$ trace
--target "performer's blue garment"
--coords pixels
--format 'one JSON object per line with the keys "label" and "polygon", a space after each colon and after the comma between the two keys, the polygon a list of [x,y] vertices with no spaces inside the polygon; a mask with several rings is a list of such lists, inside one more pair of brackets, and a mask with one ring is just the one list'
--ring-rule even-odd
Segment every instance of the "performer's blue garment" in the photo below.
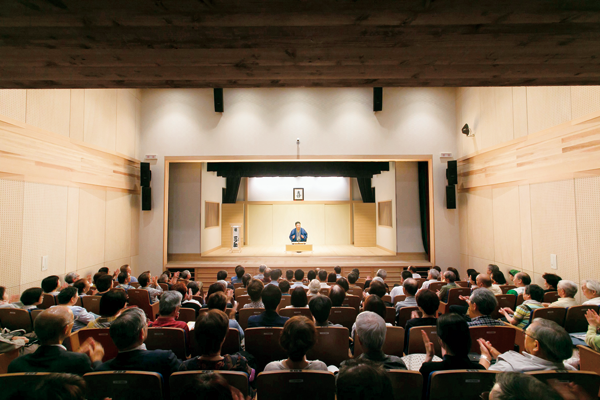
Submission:
{"label": "performer's blue garment", "polygon": [[300,229],[300,235],[305,237],[303,238],[299,237],[298,238],[296,234],[297,232],[295,227],[291,232],[289,236],[289,239],[293,242],[306,242],[307,240],[307,235],[308,237],[306,230],[303,228]]}

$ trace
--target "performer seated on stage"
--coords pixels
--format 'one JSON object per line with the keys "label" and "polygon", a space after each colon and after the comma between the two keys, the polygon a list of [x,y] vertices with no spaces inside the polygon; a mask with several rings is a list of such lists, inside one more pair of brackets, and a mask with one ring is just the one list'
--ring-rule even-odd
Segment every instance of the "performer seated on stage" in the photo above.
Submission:
{"label": "performer seated on stage", "polygon": [[292,230],[289,236],[289,239],[293,242],[306,242],[307,240],[307,233],[305,229],[301,228],[301,224],[298,220],[295,224],[295,229]]}

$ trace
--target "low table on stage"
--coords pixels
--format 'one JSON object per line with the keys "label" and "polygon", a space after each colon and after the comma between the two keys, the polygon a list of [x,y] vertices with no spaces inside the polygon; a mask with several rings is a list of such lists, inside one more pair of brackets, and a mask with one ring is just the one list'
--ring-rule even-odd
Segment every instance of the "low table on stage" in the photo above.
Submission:
{"label": "low table on stage", "polygon": [[290,244],[286,245],[286,251],[300,252],[313,251],[313,245],[302,242],[296,242],[298,243]]}

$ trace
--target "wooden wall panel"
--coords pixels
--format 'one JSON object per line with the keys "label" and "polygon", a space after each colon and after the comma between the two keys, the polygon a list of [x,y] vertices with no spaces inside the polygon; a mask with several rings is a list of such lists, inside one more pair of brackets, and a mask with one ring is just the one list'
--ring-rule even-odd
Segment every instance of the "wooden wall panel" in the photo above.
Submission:
{"label": "wooden wall panel", "polygon": [[231,246],[232,241],[232,237],[231,228],[230,224],[235,223],[240,223],[241,229],[242,242],[246,238],[243,238],[244,227],[243,229],[244,219],[244,203],[237,203],[235,204],[222,204],[221,229],[221,242],[222,246],[227,248]]}
{"label": "wooden wall panel", "polygon": [[3,116],[14,119],[25,124],[26,118],[26,95],[27,91],[24,89],[0,89],[0,116]]}
{"label": "wooden wall panel", "polygon": [[354,247],[373,247],[377,245],[376,236],[376,203],[353,203],[354,211],[353,217],[354,223]]}
{"label": "wooden wall panel", "polygon": [[513,101],[513,112],[514,134],[514,138],[524,137],[528,135],[527,105],[527,87],[512,87]]}
{"label": "wooden wall panel", "polygon": [[550,271],[550,254],[556,254],[558,265],[556,273],[564,279],[568,279],[578,282],[579,278],[577,247],[577,224],[575,204],[575,189],[573,180],[560,181],[530,185],[532,225],[534,272],[539,273]]}
{"label": "wooden wall panel", "polygon": [[529,270],[533,271],[533,255],[532,232],[531,212],[530,191],[530,185],[524,185],[519,187],[519,202],[520,222],[521,252],[521,264],[523,269]]}
{"label": "wooden wall panel", "polygon": [[324,207],[325,217],[325,245],[351,245],[350,236],[351,229],[350,220],[350,209],[351,205],[349,204],[330,205],[326,204]]}
{"label": "wooden wall panel", "polygon": [[77,270],[78,246],[79,207],[79,188],[69,187],[68,189],[67,212],[67,232],[66,255],[66,271],[68,272]]}
{"label": "wooden wall panel", "polygon": [[575,179],[575,195],[576,201],[578,252],[579,270],[580,280],[591,279],[600,280],[600,177],[585,178]]}
{"label": "wooden wall panel", "polygon": [[84,129],[84,142],[115,152],[116,148],[116,130],[117,108],[117,91],[114,89],[85,89],[85,96]]}
{"label": "wooden wall panel", "polygon": [[[474,129],[476,133],[479,132],[480,126],[481,105],[480,96],[480,88],[474,87],[468,88],[460,88],[462,99],[461,113],[458,132],[466,122],[470,128]],[[462,154],[466,155],[482,149],[482,145],[481,138],[476,135],[473,137],[466,137],[461,132],[460,136],[463,140],[459,140],[459,146],[462,147]]]}
{"label": "wooden wall panel", "polygon": [[467,206],[468,198],[468,193],[457,193],[457,201],[459,221],[460,248],[460,253],[465,255],[469,255],[468,248],[468,204]]}
{"label": "wooden wall panel", "polygon": [[512,88],[508,87],[480,87],[481,116],[476,133],[476,137],[479,136],[481,148],[487,148],[514,139],[513,133],[514,129],[513,120],[513,107]]}
{"label": "wooden wall panel", "polygon": [[131,246],[131,202],[129,194],[120,192],[106,191],[105,241],[104,260],[109,261],[130,256]]}
{"label": "wooden wall panel", "polygon": [[[23,237],[21,267],[21,283],[39,282],[48,275],[65,275],[66,261],[67,217],[68,187],[49,185],[25,182],[24,187],[23,226]],[[42,256],[48,256],[48,270],[41,271],[41,262]]]}
{"label": "wooden wall panel", "polygon": [[81,269],[96,265],[103,264],[105,260],[105,245],[106,213],[106,191],[101,189],[81,189],[79,197],[79,213],[78,244],[78,269]]}
{"label": "wooden wall panel", "polygon": [[139,236],[141,205],[141,196],[138,194],[133,194],[128,198],[130,199],[131,217],[131,244],[130,253],[133,257],[139,255]]}
{"label": "wooden wall panel", "polygon": [[70,116],[70,138],[76,140],[83,142],[84,140],[84,124],[85,102],[85,89],[71,89]]}
{"label": "wooden wall panel", "polygon": [[527,87],[527,94],[528,130],[530,134],[538,132],[555,126],[571,120],[571,104],[570,87],[566,86],[560,87],[551,86],[553,87]]}
{"label": "wooden wall panel", "polygon": [[69,137],[70,127],[70,108],[71,94],[69,89],[31,89],[27,91],[27,104],[26,123],[30,125]]}
{"label": "wooden wall panel", "polygon": [[264,245],[271,246],[273,243],[273,205],[248,205],[248,212],[249,216],[248,221],[248,228],[247,230],[248,234],[247,241],[248,245]]}
{"label": "wooden wall panel", "polygon": [[575,119],[587,116],[588,114],[600,112],[600,86],[571,86],[571,98],[572,118]]}
{"label": "wooden wall panel", "polygon": [[141,125],[141,116],[142,112],[141,101],[140,99],[136,99],[135,104],[135,119],[136,123],[135,132],[135,158],[140,160],[142,159],[141,150],[141,135],[142,137],[141,130],[142,132]]}
{"label": "wooden wall panel", "polygon": [[137,100],[129,90],[118,90],[117,94],[116,149],[117,152],[133,158],[135,158],[136,132],[136,106]]}
{"label": "wooden wall panel", "polygon": [[493,188],[493,203],[494,255],[496,261],[514,266],[521,269],[521,237],[520,208],[519,187]]}
{"label": "wooden wall panel", "polygon": [[480,190],[475,190],[468,193],[467,208],[469,217],[468,220],[468,247],[469,255],[488,260],[494,260],[494,238],[493,215],[492,188],[484,188]]}
{"label": "wooden wall panel", "polygon": [[2,281],[2,286],[9,287],[14,287],[20,284],[21,275],[20,271],[22,254],[23,210],[24,182],[17,180],[0,179],[0,274]]}
{"label": "wooden wall panel", "polygon": [[273,206],[273,245],[286,245],[290,243],[289,235],[296,221],[300,221],[302,225],[308,233],[308,243],[315,245],[325,245],[325,217],[324,204],[314,203],[294,202],[290,204],[275,203]]}

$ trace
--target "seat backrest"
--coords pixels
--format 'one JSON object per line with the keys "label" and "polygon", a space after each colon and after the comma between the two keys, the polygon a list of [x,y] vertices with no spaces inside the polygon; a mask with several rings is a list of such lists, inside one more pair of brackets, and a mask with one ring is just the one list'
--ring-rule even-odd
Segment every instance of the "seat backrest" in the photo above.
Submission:
{"label": "seat backrest", "polygon": [[391,303],[392,301],[391,296],[389,295],[384,295],[382,298],[383,301],[386,302]]}
{"label": "seat backrest", "polygon": [[455,281],[456,284],[460,287],[465,288],[469,288],[469,282],[465,281]]}
{"label": "seat backrest", "polygon": [[339,324],[345,327],[349,330],[351,330],[352,326],[356,320],[357,312],[354,308],[350,307],[332,307],[330,313],[329,317],[329,321],[335,324]]}
{"label": "seat backrest", "polygon": [[258,375],[257,380],[257,389],[260,397],[267,399],[283,399],[290,398],[290,394],[301,394],[301,398],[305,398],[317,400],[335,400],[335,377],[332,372],[324,371],[294,371],[283,371],[263,372]]}
{"label": "seat backrest", "polygon": [[527,375],[531,375],[546,384],[551,380],[556,380],[562,383],[572,383],[580,387],[592,398],[597,398],[600,388],[600,375],[594,372],[586,371],[536,371],[532,372],[526,372]]}
{"label": "seat backrest", "polygon": [[502,290],[503,294],[507,294],[508,291],[512,289],[514,289],[517,287],[514,285],[499,285],[500,289]]}
{"label": "seat backrest", "polygon": [[464,300],[460,300],[458,296],[470,296],[471,292],[471,288],[467,288],[457,287],[458,288],[453,288],[449,289],[448,294],[448,300],[447,304],[449,308],[450,305],[459,305],[466,306],[467,304]]}
{"label": "seat backrest", "polygon": [[498,304],[497,305],[494,311],[491,315],[492,318],[497,319],[502,317],[502,314],[499,313],[499,309],[507,307],[515,311],[516,296],[511,294],[503,294],[501,295],[495,295]]}
{"label": "seat backrest", "polygon": [[411,319],[411,315],[412,311],[419,311],[419,307],[403,307],[399,310],[396,322],[396,326],[403,327],[405,327],[408,320]]}
{"label": "seat backrest", "polygon": [[131,286],[134,288],[136,288],[136,289],[140,287],[140,284],[137,282],[131,282],[130,285]]}
{"label": "seat backrest", "polygon": [[501,353],[503,353],[514,349],[516,329],[508,326],[475,326],[469,328],[472,343],[471,350],[472,353],[480,353],[480,347],[477,339],[482,338],[487,341],[488,341]]}
{"label": "seat backrest", "polygon": [[544,293],[543,302],[546,303],[551,303],[556,301],[560,298],[557,291],[552,291]]}
{"label": "seat backrest", "polygon": [[32,309],[30,312],[30,313],[32,324],[36,321],[34,320],[45,310],[36,309]]}
{"label": "seat backrest", "polygon": [[347,295],[362,296],[363,291],[361,290],[363,289],[353,288],[349,288],[348,292],[347,290]]}
{"label": "seat backrest", "polygon": [[44,293],[42,303],[37,307],[41,309],[46,309],[51,307],[57,304],[56,297],[53,295],[46,293]]}
{"label": "seat backrest", "polygon": [[245,341],[246,351],[254,356],[256,363],[258,372],[262,371],[268,362],[282,360],[287,358],[286,352],[281,346],[279,342],[283,328],[250,328],[245,331]]}
{"label": "seat backrest", "polygon": [[243,283],[233,283],[234,289],[242,288],[243,287]]}
{"label": "seat backrest", "polygon": [[264,312],[266,310],[263,308],[241,308],[243,309],[239,309],[239,319],[238,321],[240,325],[244,331],[247,329],[248,325],[248,321],[249,317],[254,315],[258,315]]}
{"label": "seat backrest", "polygon": [[393,307],[386,307],[386,311],[385,322],[393,325],[395,324],[396,316],[396,309]]}
{"label": "seat backrest", "polygon": [[365,281],[366,282],[365,280],[361,281],[362,278],[358,278],[360,279],[356,281],[358,282],[355,282],[355,285],[363,289],[364,292]]}
{"label": "seat backrest", "polygon": [[352,307],[356,309],[357,313],[360,311],[360,306],[361,298],[358,296],[347,295],[344,300],[342,304],[343,307]]}
{"label": "seat backrest", "polygon": [[517,298],[516,304],[517,306],[521,305],[524,301],[523,295],[522,293],[518,295]]}
{"label": "seat backrest", "polygon": [[171,350],[181,360],[186,361],[186,351],[185,334],[184,330],[180,328],[162,327],[148,327],[147,337],[144,343],[148,350]]}
{"label": "seat backrest", "polygon": [[21,309],[9,308],[0,308],[0,324],[1,326],[10,330],[24,329],[27,333],[31,332],[33,327],[31,317],[29,311]]}
{"label": "seat backrest", "polygon": [[442,288],[442,286],[446,285],[446,283],[444,282],[431,282],[428,289],[434,291],[432,292],[436,292]]}
{"label": "seat backrest", "polygon": [[236,300],[238,303],[238,310],[241,310],[244,306],[245,305],[250,303],[251,301],[250,297],[247,295],[243,295],[239,296],[236,296]]}
{"label": "seat backrest", "polygon": [[425,278],[416,278],[415,280],[417,281],[417,285],[418,289],[420,289],[425,281],[428,279]]}
{"label": "seat backrest", "polygon": [[406,299],[406,295],[395,295],[393,301],[394,306],[399,302],[404,301]]}
{"label": "seat backrest", "polygon": [[282,309],[290,305],[291,305],[291,296],[282,296],[282,297],[278,306],[278,310]]}
{"label": "seat backrest", "polygon": [[[237,329],[233,328],[229,328],[225,341],[221,349],[221,354],[234,354],[240,351],[240,344],[239,333]],[[199,351],[195,335],[193,329],[190,333],[191,351],[192,357],[199,356],[201,355]]]}
{"label": "seat backrest", "polygon": [[108,371],[106,372],[92,372],[84,375],[84,379],[86,383],[86,392],[88,400],[104,400],[105,398],[122,399],[163,400],[163,384],[161,374],[153,372],[131,371]]}
{"label": "seat backrest", "polygon": [[246,295],[247,295],[247,288],[236,288],[234,292],[236,300],[239,296]]}
{"label": "seat backrest", "polygon": [[152,307],[150,303],[150,299],[148,291],[144,289],[129,289],[127,293],[128,295],[128,301],[130,305],[135,305],[142,309],[146,314],[147,318],[154,321],[156,316]]}
{"label": "seat backrest", "polygon": [[4,374],[0,375],[0,386],[3,390],[0,390],[0,400],[9,400],[14,394],[22,389],[25,390],[39,383],[43,376],[49,375],[50,373],[28,372],[26,373],[22,373]]}
{"label": "seat backrest", "polygon": [[319,291],[320,294],[328,296],[330,291],[330,288],[321,288]]}
{"label": "seat backrest", "polygon": [[[400,327],[387,326],[386,332],[386,336],[384,344],[382,350],[385,354],[390,355],[394,355],[402,357],[404,348],[404,337],[405,333],[404,328]],[[355,337],[354,344],[354,358],[358,357],[358,356],[364,352],[361,344],[359,340]]]}
{"label": "seat backrest", "polygon": [[563,326],[564,321],[566,313],[566,309],[561,307],[546,307],[533,310],[531,319],[532,321],[536,318],[542,318],[554,321],[560,325]]}
{"label": "seat backrest", "polygon": [[570,333],[579,332],[586,332],[588,329],[588,323],[585,315],[589,309],[598,312],[598,305],[581,305],[579,306],[574,306],[570,307],[566,310],[566,314],[565,318],[564,323],[565,330]]}
{"label": "seat backrest", "polygon": [[441,357],[441,347],[440,343],[438,339],[437,330],[437,326],[422,326],[418,327],[412,327],[409,333],[408,354],[426,354],[425,347],[423,340],[422,331],[426,332],[430,340],[434,346],[435,355]]}
{"label": "seat backrest", "polygon": [[84,308],[89,312],[91,312],[99,315],[100,303],[100,301],[102,296],[86,296],[82,297],[82,303]]}
{"label": "seat backrest", "polygon": [[282,316],[291,318],[295,316],[304,316],[310,319],[312,319],[312,315],[309,308],[297,307],[291,307],[289,308],[283,308],[279,310],[279,314]]}
{"label": "seat backrest", "polygon": [[[109,332],[109,328],[103,328],[87,329],[88,328],[77,331],[79,343],[84,343],[88,338],[92,338],[101,344],[104,349],[104,355],[102,361],[104,362],[116,357],[118,353],[118,350],[115,345],[110,336]],[[72,350],[76,351],[77,349]]]}
{"label": "seat backrest", "polygon": [[588,371],[595,372],[600,374],[600,353],[594,350],[587,346],[582,345],[578,345],[580,356],[580,371]]}
{"label": "seat backrest", "polygon": [[80,297],[78,297],[77,302],[76,300],[75,306],[83,307],[82,298]]}
{"label": "seat backrest", "polygon": [[349,358],[349,331],[347,328],[335,327],[317,327],[317,339],[316,343],[306,356],[308,360],[318,360],[322,361],[327,365],[334,365],[338,367],[340,366],[341,362]]}
{"label": "seat backrest", "polygon": [[[170,397],[172,400],[185,399],[184,394],[186,389],[186,385],[192,380],[194,376],[203,374],[209,371],[185,371],[173,373],[170,377],[169,381],[170,393]],[[246,373],[238,371],[231,371],[219,370],[214,372],[219,374],[225,378],[230,386],[234,387],[241,391],[244,395],[248,395],[248,377]]]}
{"label": "seat backrest", "polygon": [[431,374],[429,384],[429,400],[466,399],[478,399],[481,393],[491,391],[496,379],[496,372],[483,370],[474,371],[464,370],[456,370],[452,371],[436,371]]}
{"label": "seat backrest", "polygon": [[402,399],[420,400],[422,396],[423,377],[419,371],[399,370],[388,370],[387,372],[392,384],[394,396],[394,400],[404,400]]}
{"label": "seat backrest", "polygon": [[195,309],[182,307],[184,308],[179,308],[179,315],[177,319],[178,321],[182,321],[186,322],[195,321],[196,319],[196,313]]}
{"label": "seat backrest", "polygon": [[163,291],[168,291],[169,289],[169,287],[167,283],[159,283],[159,285]]}

